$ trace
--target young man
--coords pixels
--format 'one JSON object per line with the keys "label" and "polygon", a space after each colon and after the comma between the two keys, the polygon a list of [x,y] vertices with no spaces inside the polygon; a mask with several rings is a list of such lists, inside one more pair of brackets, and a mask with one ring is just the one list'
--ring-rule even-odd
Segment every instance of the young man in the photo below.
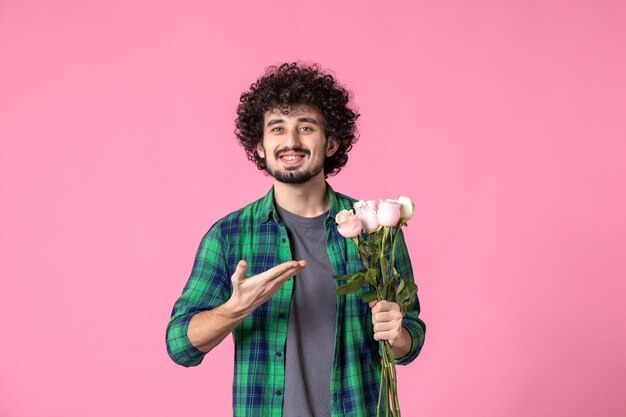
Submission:
{"label": "young man", "polygon": [[[344,296],[335,293],[337,283],[331,276],[359,271],[363,266],[354,246],[339,234],[334,219],[339,210],[350,209],[355,200],[335,192],[325,181],[326,176],[338,173],[348,160],[347,154],[356,140],[356,113],[349,109],[349,93],[316,65],[285,64],[270,69],[240,98],[236,133],[250,160],[275,179],[266,196],[226,216],[213,225],[201,241],[190,278],[174,307],[166,336],[168,351],[174,361],[184,366],[197,366],[206,354],[232,332],[235,345],[235,371],[233,389],[233,416],[371,416],[376,414],[380,369],[377,340],[389,340],[398,365],[409,363],[419,354],[424,341],[425,325],[419,318],[419,302],[403,317],[397,304],[383,301],[367,304],[361,301],[362,291]],[[413,279],[412,271],[404,240],[400,235],[396,252],[396,268],[402,277]]]}

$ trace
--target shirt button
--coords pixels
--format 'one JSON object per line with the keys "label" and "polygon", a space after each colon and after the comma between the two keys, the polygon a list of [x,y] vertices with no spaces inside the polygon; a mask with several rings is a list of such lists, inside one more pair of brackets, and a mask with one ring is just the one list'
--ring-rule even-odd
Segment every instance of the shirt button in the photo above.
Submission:
{"label": "shirt button", "polygon": [[284,238],[282,238],[281,241],[282,243],[286,243],[286,239]]}
{"label": "shirt button", "polygon": [[286,317],[284,313],[280,313],[279,316],[279,318],[284,319]]}
{"label": "shirt button", "polygon": [[282,355],[282,353],[280,352],[276,352],[276,356],[279,357],[283,356]]}
{"label": "shirt button", "polygon": [[276,396],[281,396],[282,394],[283,393],[279,390],[278,389],[275,393]]}

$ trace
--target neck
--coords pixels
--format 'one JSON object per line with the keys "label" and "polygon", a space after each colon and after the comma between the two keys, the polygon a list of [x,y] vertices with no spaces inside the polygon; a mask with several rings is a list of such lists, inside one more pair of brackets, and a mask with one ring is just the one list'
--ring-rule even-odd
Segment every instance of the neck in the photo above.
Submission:
{"label": "neck", "polygon": [[274,180],[274,197],[276,204],[290,212],[303,217],[316,217],[326,212],[329,208],[329,199],[326,190],[326,184],[324,178],[323,171],[321,173],[303,184],[290,184],[284,183]]}

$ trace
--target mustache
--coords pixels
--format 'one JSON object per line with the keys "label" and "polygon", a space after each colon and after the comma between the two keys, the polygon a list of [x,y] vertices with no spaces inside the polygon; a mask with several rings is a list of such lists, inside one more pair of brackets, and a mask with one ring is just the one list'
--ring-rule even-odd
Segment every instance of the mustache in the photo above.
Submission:
{"label": "mustache", "polygon": [[311,153],[308,149],[307,149],[300,147],[296,147],[290,148],[287,147],[280,149],[275,152],[275,158],[279,158],[282,154],[289,152],[295,152],[304,154],[310,157]]}

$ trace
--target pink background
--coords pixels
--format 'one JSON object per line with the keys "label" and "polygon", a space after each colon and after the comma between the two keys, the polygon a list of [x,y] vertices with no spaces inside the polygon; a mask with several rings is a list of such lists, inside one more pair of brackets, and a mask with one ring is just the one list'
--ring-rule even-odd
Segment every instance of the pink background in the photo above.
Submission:
{"label": "pink background", "polygon": [[188,277],[200,238],[216,219],[264,194],[272,182],[247,161],[232,132],[238,95],[271,64],[296,59],[320,62],[352,90],[360,111],[361,141],[354,147],[348,167],[330,182],[336,189],[361,199],[406,194],[417,200],[417,215],[406,232],[428,330],[424,351],[415,363],[399,371],[402,415],[435,417],[626,416],[626,324],[626,253],[626,7],[621,1],[322,1],[307,3],[288,1],[211,2],[205,1],[0,1],[0,321],[0,416],[226,416],[231,412],[232,342],[223,343],[196,369],[179,368],[167,357],[163,335],[172,306]]}

